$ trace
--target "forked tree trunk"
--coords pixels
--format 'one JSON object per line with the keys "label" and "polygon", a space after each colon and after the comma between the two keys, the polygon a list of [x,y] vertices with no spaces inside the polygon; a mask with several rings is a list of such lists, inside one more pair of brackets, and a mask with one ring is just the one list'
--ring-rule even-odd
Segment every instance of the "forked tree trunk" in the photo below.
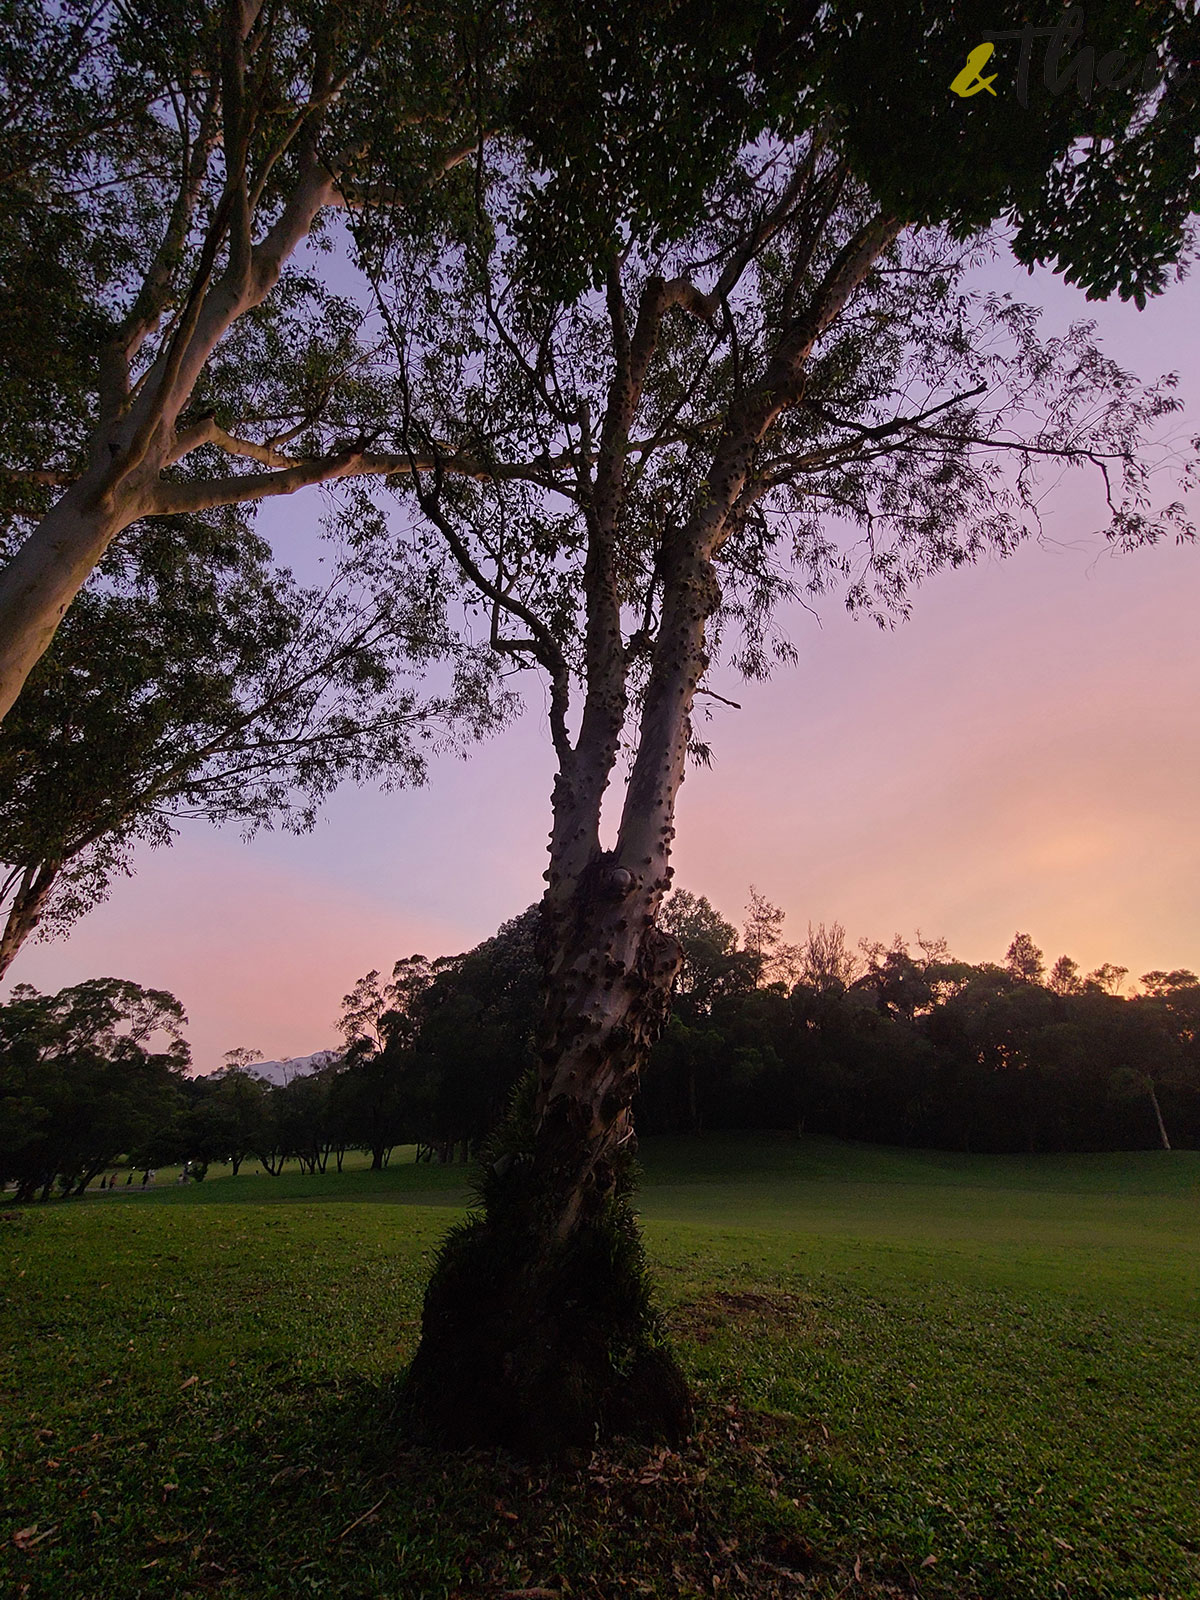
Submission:
{"label": "forked tree trunk", "polygon": [[600,806],[624,713],[623,685],[609,708],[608,740],[590,762],[569,763],[556,782],[550,868],[539,942],[545,980],[537,1082],[531,1105],[518,1108],[496,1145],[480,1187],[485,1210],[447,1240],[426,1294],[421,1340],[405,1393],[411,1431],[448,1445],[502,1445],[538,1456],[620,1435],[679,1441],[690,1430],[691,1398],[653,1307],[640,1235],[629,1203],[633,1141],[631,1107],[644,1059],[662,1027],[682,958],[678,943],[655,927],[655,914],[669,882],[674,805],[684,772],[693,693],[705,665],[704,628],[719,595],[711,564],[693,543],[675,549],[657,651],[664,668],[649,685],[640,716],[640,739],[614,851],[599,848]]}
{"label": "forked tree trunk", "polygon": [[[224,143],[229,184],[209,226],[191,285],[173,282],[217,138],[215,121],[195,142],[157,252],[125,322],[110,344],[97,350],[100,418],[89,442],[86,468],[35,526],[0,573],[0,721],[10,711],[34,666],[49,646],[67,608],[118,535],[141,517],[199,510],[285,492],[340,474],[353,461],[350,455],[319,465],[286,468],[268,473],[185,485],[164,479],[165,470],[214,436],[212,417],[180,431],[176,428],[215,349],[239,318],[259,306],[274,289],[287,262],[325,206],[338,203],[337,181],[317,158],[317,120],[298,125],[269,159],[273,161],[297,137],[298,172],[290,192],[259,243],[252,243],[253,210],[246,164],[254,115],[245,118],[241,153]],[[225,92],[244,96],[247,86],[243,48],[258,6],[239,7],[224,40]],[[149,368],[135,382],[134,360],[178,293],[181,310],[173,335],[165,337]],[[229,244],[222,274],[212,281],[218,255]]]}

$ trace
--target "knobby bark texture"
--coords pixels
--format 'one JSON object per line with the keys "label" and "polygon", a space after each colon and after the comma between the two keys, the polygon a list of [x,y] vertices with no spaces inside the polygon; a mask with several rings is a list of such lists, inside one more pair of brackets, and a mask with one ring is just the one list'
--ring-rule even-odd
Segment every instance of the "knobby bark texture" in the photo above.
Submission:
{"label": "knobby bark texture", "polygon": [[609,852],[599,846],[599,805],[617,747],[589,751],[593,764],[571,762],[556,782],[549,882],[542,908],[541,951],[545,981],[537,1081],[528,1100],[517,1107],[482,1178],[483,1210],[447,1240],[427,1295],[421,1344],[407,1383],[406,1410],[416,1432],[453,1445],[501,1444],[537,1456],[619,1435],[678,1442],[691,1428],[689,1391],[654,1310],[640,1236],[630,1205],[634,1143],[631,1109],[643,1063],[665,1020],[682,957],[677,941],[657,928],[654,917],[669,882],[675,800],[683,778],[694,690],[704,669],[704,627],[720,593],[710,567],[691,541],[679,552],[659,642],[658,679],[642,708],[640,750],[630,779],[616,846]]}
{"label": "knobby bark texture", "polygon": [[537,1082],[530,1082],[488,1154],[481,1185],[482,1211],[449,1237],[426,1297],[421,1345],[410,1373],[406,1400],[415,1432],[449,1445],[502,1445],[536,1457],[617,1435],[680,1440],[691,1426],[691,1399],[655,1312],[637,1224],[631,1209],[633,1132],[630,1109],[642,1061],[664,1020],[680,958],[676,943],[654,927],[647,884],[637,888],[611,855],[600,853],[558,908],[551,893],[543,907],[542,947],[548,977]]}

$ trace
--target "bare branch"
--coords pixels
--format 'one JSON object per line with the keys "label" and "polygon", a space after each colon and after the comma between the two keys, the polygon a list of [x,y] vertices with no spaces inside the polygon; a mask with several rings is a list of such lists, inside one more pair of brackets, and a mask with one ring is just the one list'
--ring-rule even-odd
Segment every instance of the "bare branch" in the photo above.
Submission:
{"label": "bare branch", "polygon": [[815,140],[806,160],[798,166],[777,202],[760,216],[753,226],[746,230],[734,248],[716,283],[709,292],[701,292],[686,278],[673,279],[666,285],[670,304],[678,305],[715,328],[718,313],[736,288],[748,266],[756,259],[762,248],[794,217],[797,204],[809,183],[820,145]]}
{"label": "bare branch", "polygon": [[702,685],[698,685],[694,692],[715,700],[733,709],[741,710],[742,708],[740,704],[729,699]]}
{"label": "bare branch", "polygon": [[204,481],[180,482],[161,480],[154,490],[149,514],[189,513],[242,503],[255,503],[264,499],[288,495],[299,489],[343,477],[361,475],[373,469],[364,466],[362,452],[348,451],[339,455],[314,459],[280,471],[258,474],[244,474]]}
{"label": "bare branch", "polygon": [[806,397],[802,403],[803,409],[810,411],[832,426],[848,430],[865,439],[877,440],[908,428],[915,428],[926,420],[987,391],[988,385],[981,381],[973,388],[955,395],[912,416],[895,418],[885,424],[874,426],[867,426],[848,419],[839,418],[814,401]]}
{"label": "bare branch", "polygon": [[[438,471],[480,482],[505,481],[529,481],[568,495],[569,487],[552,478],[553,469],[570,464],[566,456],[512,463],[488,463],[456,451],[453,446],[434,440],[426,454],[370,452],[364,439],[346,444],[320,457],[296,458],[281,450],[278,443],[286,434],[262,443],[231,435],[210,415],[179,431],[169,459],[172,464],[203,445],[213,445],[232,457],[253,460],[286,473],[312,473],[306,482],[319,482],[330,476],[403,476],[415,471]],[[230,497],[213,500],[211,504],[235,504],[238,485],[252,481],[246,476],[208,480],[204,489],[229,493]],[[161,494],[168,499],[176,489],[183,491],[200,486],[193,483],[162,480]],[[350,470],[343,466],[349,455],[354,455],[357,464]],[[292,435],[302,431],[306,423],[291,431]],[[286,493],[290,490],[274,490],[269,493]]]}

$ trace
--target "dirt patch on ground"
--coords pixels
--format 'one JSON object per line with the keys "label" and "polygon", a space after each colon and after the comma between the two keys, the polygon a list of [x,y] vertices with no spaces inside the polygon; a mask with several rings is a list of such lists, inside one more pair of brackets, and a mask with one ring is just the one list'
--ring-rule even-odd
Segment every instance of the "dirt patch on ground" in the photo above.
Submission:
{"label": "dirt patch on ground", "polygon": [[673,1308],[669,1316],[670,1326],[679,1336],[700,1344],[707,1343],[719,1332],[733,1325],[770,1324],[778,1326],[781,1332],[796,1331],[810,1326],[813,1312],[811,1303],[806,1297],[793,1293],[729,1292],[719,1291]]}

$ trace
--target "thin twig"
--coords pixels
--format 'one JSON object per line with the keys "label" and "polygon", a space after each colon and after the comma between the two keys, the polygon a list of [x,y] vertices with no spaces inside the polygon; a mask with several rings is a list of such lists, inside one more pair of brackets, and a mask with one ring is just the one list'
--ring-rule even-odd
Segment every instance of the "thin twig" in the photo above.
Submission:
{"label": "thin twig", "polygon": [[336,1542],[340,1542],[352,1531],[382,1506],[387,1497],[387,1493],[376,1503],[347,1526],[338,1537]]}

